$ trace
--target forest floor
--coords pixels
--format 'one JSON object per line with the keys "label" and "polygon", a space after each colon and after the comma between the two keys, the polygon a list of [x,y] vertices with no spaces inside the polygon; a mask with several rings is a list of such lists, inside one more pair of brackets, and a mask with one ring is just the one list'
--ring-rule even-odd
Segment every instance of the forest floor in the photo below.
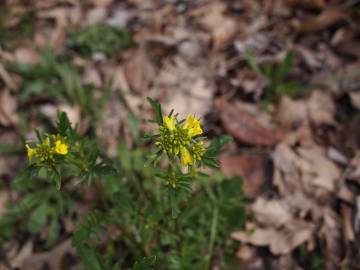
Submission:
{"label": "forest floor", "polygon": [[[309,270],[332,269],[359,269],[360,201],[360,2],[355,0],[245,0],[241,1],[201,0],[188,1],[166,0],[143,1],[139,0],[116,1],[112,0],[70,0],[24,1],[8,0],[0,4],[0,214],[7,213],[6,202],[18,198],[12,188],[15,174],[26,162],[24,140],[33,138],[32,128],[42,129],[55,119],[57,110],[65,111],[83,134],[93,132],[109,156],[116,155],[118,138],[125,135],[127,142],[131,141],[127,119],[129,111],[142,119],[142,130],[147,131],[148,127],[145,120],[150,118],[150,109],[145,97],[151,97],[161,102],[165,111],[175,110],[184,117],[190,112],[201,118],[207,138],[229,133],[234,139],[219,158],[222,172],[227,176],[240,175],[244,181],[244,193],[247,198],[248,217],[244,228],[233,232],[229,237],[240,242],[236,258],[242,261],[242,269],[300,269]],[[7,250],[0,248],[0,259],[6,252],[14,269],[21,268],[37,252],[30,241],[19,241]],[[65,241],[35,258],[46,260],[65,254],[72,245]]]}

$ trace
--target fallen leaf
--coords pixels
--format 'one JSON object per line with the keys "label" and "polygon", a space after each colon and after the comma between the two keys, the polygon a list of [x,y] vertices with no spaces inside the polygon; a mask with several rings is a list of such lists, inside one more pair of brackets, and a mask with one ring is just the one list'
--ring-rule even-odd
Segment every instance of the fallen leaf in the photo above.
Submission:
{"label": "fallen leaf", "polygon": [[315,32],[323,30],[329,27],[339,21],[343,19],[347,16],[347,13],[343,11],[339,8],[330,8],[323,11],[318,15],[314,17],[308,19],[302,22],[299,27],[299,32],[302,33]]}
{"label": "fallen leaf", "polygon": [[288,95],[283,95],[280,100],[279,105],[278,103],[276,114],[276,118],[279,122],[280,123],[285,126],[291,126],[300,124],[306,122],[308,118],[308,112],[307,108],[306,101],[300,100],[294,100],[287,96]]}
{"label": "fallen leaf", "polygon": [[70,106],[65,104],[61,104],[56,106],[50,104],[46,104],[40,107],[40,111],[45,115],[49,117],[52,123],[55,125],[57,120],[58,111],[66,113],[69,119],[73,126],[79,124],[83,125],[80,122],[80,117],[81,111],[79,106]]}
{"label": "fallen leaf", "polygon": [[342,221],[343,227],[343,233],[346,240],[350,242],[354,242],[355,240],[355,235],[352,223],[353,218],[352,213],[352,208],[343,202],[342,201],[341,206]]}
{"label": "fallen leaf", "polygon": [[236,240],[240,241],[243,243],[248,243],[257,246],[268,246],[272,254],[276,255],[287,254],[291,252],[296,248],[311,238],[315,227],[314,224],[298,220],[292,220],[283,228],[277,229],[270,227],[263,228],[259,227],[253,227],[251,232],[238,231],[231,234],[231,237]]}
{"label": "fallen leaf", "polygon": [[310,121],[316,125],[326,124],[331,125],[335,123],[335,119],[334,119],[336,108],[334,101],[331,95],[327,92],[316,90],[318,91],[313,91],[308,101],[308,109]]}
{"label": "fallen leaf", "polygon": [[15,52],[15,58],[18,63],[30,64],[33,65],[37,64],[38,60],[38,53],[33,49],[32,48],[20,47],[21,48],[17,48]]}
{"label": "fallen leaf", "polygon": [[324,8],[326,3],[325,0],[287,0],[287,3],[291,5],[298,5],[307,8],[317,9],[321,9]]}
{"label": "fallen leaf", "polygon": [[12,257],[11,260],[10,264],[13,269],[23,269],[24,261],[28,258],[33,254],[34,244],[32,240],[29,240],[23,245],[21,249],[16,255],[13,259]]}
{"label": "fallen leaf", "polygon": [[214,50],[218,50],[223,47],[232,36],[237,29],[235,20],[229,15],[225,14],[227,7],[226,3],[215,1],[198,8],[200,9],[192,11],[191,15],[195,16],[198,21],[211,32],[213,41],[213,46]]}
{"label": "fallen leaf", "polygon": [[90,84],[94,85],[97,88],[101,88],[103,84],[102,85],[102,80],[101,76],[99,72],[96,68],[90,66],[86,68],[82,77],[82,80],[84,84]]}
{"label": "fallen leaf", "polygon": [[114,0],[92,0],[93,4],[97,6],[107,6],[111,5]]}
{"label": "fallen leaf", "polygon": [[324,239],[325,249],[324,248],[326,258],[325,263],[326,269],[336,269],[331,266],[337,265],[341,262],[343,254],[342,228],[340,220],[336,212],[331,209],[327,207],[323,209],[323,222],[318,234]]}
{"label": "fallen leaf", "polygon": [[125,108],[117,98],[112,97],[107,103],[104,107],[102,112],[100,121],[96,131],[96,133],[102,146],[109,155],[113,157],[117,155],[118,151],[118,144],[120,132],[120,128],[122,124],[126,121],[127,117],[127,112]]}
{"label": "fallen leaf", "polygon": [[141,48],[134,51],[133,55],[127,63],[124,68],[124,74],[128,83],[130,87],[135,93],[140,94],[146,95],[148,93],[150,85],[155,77],[155,69],[153,65],[149,59],[145,50],[145,48]]}
{"label": "fallen leaf", "polygon": [[267,173],[266,172],[266,158],[264,155],[252,154],[240,154],[242,155],[231,156],[223,155],[219,157],[220,164],[221,166],[221,170],[225,175],[229,177],[237,175],[242,177],[244,182],[244,192],[246,195],[253,196],[258,194],[264,189],[266,182]]}
{"label": "fallen leaf", "polygon": [[90,26],[90,25],[94,25],[102,22],[106,19],[107,15],[107,11],[105,7],[100,5],[96,7],[91,9],[87,12],[86,19],[86,24]]}
{"label": "fallen leaf", "polygon": [[268,200],[262,197],[258,197],[254,203],[252,204],[250,208],[256,220],[261,224],[266,226],[270,226],[278,228],[291,221],[292,220],[292,216],[290,212],[285,203],[279,200],[274,199],[272,200]]}
{"label": "fallen leaf", "polygon": [[162,102],[162,106],[167,113],[174,109],[181,117],[185,117],[190,113],[194,113],[197,117],[202,118],[211,110],[214,92],[215,92],[214,83],[208,79],[209,69],[205,61],[203,64],[191,65],[183,59],[176,56],[174,59],[165,62],[162,70],[156,79],[152,88],[152,91],[157,91],[158,95],[156,98]]}
{"label": "fallen leaf", "polygon": [[5,89],[3,89],[0,93],[0,125],[7,127],[12,126],[16,126],[18,122],[18,116],[16,112],[17,110],[17,99],[11,95],[9,90]]}
{"label": "fallen leaf", "polygon": [[358,92],[350,92],[349,94],[352,105],[359,110],[360,110],[360,91]]}
{"label": "fallen leaf", "polygon": [[311,188],[311,186],[315,186],[320,187],[332,192],[335,191],[336,184],[340,177],[340,169],[331,161],[327,157],[325,149],[323,149],[314,145],[313,147],[309,148],[301,148],[297,149],[297,151],[303,159],[307,161],[311,168],[310,167],[310,171],[307,165],[306,168],[300,167],[302,175],[302,179],[305,184],[309,185],[308,188]]}
{"label": "fallen leaf", "polygon": [[19,88],[18,87],[16,83],[13,79],[12,77],[7,71],[1,62],[0,63],[0,77],[4,82],[8,88],[14,91],[15,91]]}
{"label": "fallen leaf", "polygon": [[28,270],[43,269],[45,265],[49,265],[50,270],[60,270],[64,269],[62,265],[62,261],[66,254],[75,256],[75,250],[72,246],[71,239],[67,239],[67,240],[60,244],[54,248],[47,252],[35,253],[28,257],[23,260],[22,266],[21,270]]}
{"label": "fallen leaf", "polygon": [[238,108],[230,104],[223,100],[218,99],[215,104],[217,109],[219,112],[221,121],[225,128],[226,132],[243,142],[251,145],[270,146],[275,145],[278,141],[278,137],[273,131],[259,123],[256,118],[249,113]]}

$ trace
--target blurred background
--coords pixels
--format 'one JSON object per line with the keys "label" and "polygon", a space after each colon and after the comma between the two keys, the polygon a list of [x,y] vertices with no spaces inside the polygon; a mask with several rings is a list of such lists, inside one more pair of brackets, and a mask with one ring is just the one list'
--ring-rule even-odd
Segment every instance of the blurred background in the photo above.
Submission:
{"label": "blurred background", "polygon": [[[220,157],[222,173],[229,176],[238,175],[243,176],[248,215],[244,230],[235,231],[229,236],[239,242],[235,257],[243,263],[241,269],[302,269],[306,270],[335,269],[359,269],[360,199],[359,195],[360,173],[360,1],[352,0],[152,0],[2,0],[0,4],[0,216],[6,214],[8,201],[16,201],[20,194],[13,188],[15,175],[26,163],[24,141],[34,139],[33,128],[46,129],[54,123],[57,110],[65,111],[82,134],[94,136],[109,156],[117,156],[119,137],[131,142],[129,114],[140,118],[142,132],[150,129],[145,121],[153,116],[146,100],[148,96],[158,100],[167,112],[173,109],[185,117],[190,112],[201,118],[207,138],[229,133],[234,140]],[[63,242],[47,250],[39,248],[38,237],[15,237],[10,242],[0,240],[0,269],[34,269],[34,261],[45,263],[50,267],[38,269],[61,269],[61,259],[72,252],[70,242]],[[72,232],[71,224],[64,224],[66,233]]]}

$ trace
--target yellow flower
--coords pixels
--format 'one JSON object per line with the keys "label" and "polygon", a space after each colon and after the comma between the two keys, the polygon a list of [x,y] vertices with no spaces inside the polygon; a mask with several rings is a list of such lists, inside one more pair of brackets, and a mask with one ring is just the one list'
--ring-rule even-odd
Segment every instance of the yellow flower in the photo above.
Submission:
{"label": "yellow flower", "polygon": [[184,128],[188,130],[188,133],[190,137],[195,137],[193,136],[199,135],[203,133],[203,131],[201,127],[199,119],[195,118],[193,114],[190,113],[187,118],[185,123]]}
{"label": "yellow flower", "polygon": [[168,116],[164,116],[163,119],[164,122],[166,127],[171,131],[173,131],[175,128],[175,118],[174,116],[170,118]]}
{"label": "yellow flower", "polygon": [[32,148],[27,144],[25,145],[27,150],[27,154],[30,161],[36,154],[36,150],[33,148]]}
{"label": "yellow flower", "polygon": [[60,140],[57,140],[55,143],[55,152],[62,155],[66,155],[68,152],[68,145],[64,143]]}
{"label": "yellow flower", "polygon": [[186,166],[192,164],[192,158],[189,151],[185,147],[181,147],[180,150],[181,161],[184,166]]}

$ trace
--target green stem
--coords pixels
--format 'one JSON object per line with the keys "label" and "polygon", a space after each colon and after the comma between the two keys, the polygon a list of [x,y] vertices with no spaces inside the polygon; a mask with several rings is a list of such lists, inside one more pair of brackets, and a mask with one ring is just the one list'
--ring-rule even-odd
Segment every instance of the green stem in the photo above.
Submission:
{"label": "green stem", "polygon": [[206,265],[204,269],[204,270],[208,270],[210,268],[211,258],[212,260],[214,246],[217,233],[218,221],[219,214],[219,210],[217,206],[216,206],[213,211],[213,213],[211,225],[210,240],[209,245],[209,249],[208,247],[209,252],[207,258]]}

